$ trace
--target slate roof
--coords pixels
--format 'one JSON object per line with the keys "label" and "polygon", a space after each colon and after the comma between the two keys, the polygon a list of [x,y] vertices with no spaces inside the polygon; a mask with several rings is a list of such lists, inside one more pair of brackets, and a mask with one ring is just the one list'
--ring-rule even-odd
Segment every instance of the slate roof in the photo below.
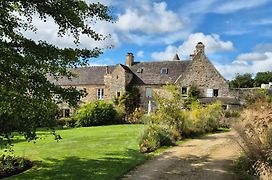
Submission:
{"label": "slate roof", "polygon": [[[78,75],[76,78],[72,78],[71,80],[65,77],[59,77],[57,81],[52,77],[49,77],[48,75],[48,79],[53,82],[57,85],[67,86],[80,85],[103,85],[104,83],[104,74],[105,76],[107,66],[92,66],[90,67],[83,67],[72,69],[70,70],[74,73]],[[111,72],[114,70],[115,66],[108,66],[108,71]]]}
{"label": "slate roof", "polygon": [[[146,62],[136,62],[130,67],[120,64],[125,71],[133,74],[133,78],[131,84],[139,85],[143,84],[156,85],[167,84],[165,82],[174,83],[177,78],[184,73],[186,69],[190,63],[190,61],[183,61],[178,60],[174,61],[168,61]],[[57,81],[52,77],[48,76],[48,79],[53,82],[57,85],[67,86],[82,85],[104,85],[104,74],[105,76],[107,66],[93,66],[91,67],[83,67],[79,68],[71,69],[72,72],[78,75],[77,77],[71,79],[71,80],[65,77],[59,77]],[[108,72],[112,72],[117,65],[113,66],[108,66]],[[162,75],[161,70],[162,68],[167,68],[167,73]]]}
{"label": "slate roof", "polygon": [[[190,63],[190,61],[159,61],[155,62],[142,62],[133,64],[130,68],[131,70],[134,74],[135,75],[132,81],[133,84],[148,84],[152,85],[159,84],[165,84],[166,82],[173,83],[174,83],[177,78],[184,73],[186,68],[187,68]],[[168,72],[167,74],[162,74],[161,71],[162,68],[167,68]]]}

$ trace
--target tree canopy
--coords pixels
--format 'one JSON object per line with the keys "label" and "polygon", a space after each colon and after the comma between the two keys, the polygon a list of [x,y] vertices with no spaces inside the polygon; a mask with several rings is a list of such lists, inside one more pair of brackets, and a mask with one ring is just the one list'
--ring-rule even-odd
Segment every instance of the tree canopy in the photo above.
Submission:
{"label": "tree canopy", "polygon": [[269,72],[259,72],[257,73],[255,78],[254,81],[254,85],[255,87],[259,87],[262,86],[260,85],[264,83],[265,84],[269,84],[267,83],[272,82],[272,72],[267,71]]}
{"label": "tree canopy", "polygon": [[246,74],[236,74],[235,78],[232,80],[231,80],[229,84],[230,84],[230,88],[252,88],[253,86],[254,81],[252,77],[252,74],[248,73],[244,73]]}
{"label": "tree canopy", "polygon": [[46,21],[47,17],[52,17],[59,28],[58,32],[59,36],[63,36],[68,33],[74,37],[74,43],[79,44],[79,35],[84,34],[97,41],[105,40],[105,36],[94,31],[90,24],[99,20],[111,22],[112,20],[108,7],[99,3],[93,3],[89,4],[84,1],[78,0],[5,0],[0,2],[0,101],[0,140],[9,137],[10,133],[14,131],[24,134],[27,139],[35,139],[36,135],[36,128],[40,126],[51,127],[56,117],[57,111],[56,104],[60,102],[67,102],[70,106],[75,106],[80,98],[84,95],[84,91],[79,91],[74,88],[63,88],[54,84],[48,80],[47,75],[57,78],[60,76],[73,76],[69,68],[85,65],[89,58],[93,58],[97,57],[102,53],[102,49],[98,48],[91,49],[71,48],[60,48],[55,45],[49,43],[44,39],[37,42],[24,36],[21,32],[26,30],[31,31],[35,31],[38,27],[34,27],[32,20],[33,15],[38,15],[40,19]]}
{"label": "tree canopy", "polygon": [[267,84],[270,82],[272,82],[272,72],[266,71],[268,72],[258,72],[255,77],[254,79],[252,76],[253,75],[249,73],[241,74],[236,74],[235,78],[234,79],[230,81],[229,86],[230,84],[230,88],[248,88],[257,87],[261,87],[261,84]]}

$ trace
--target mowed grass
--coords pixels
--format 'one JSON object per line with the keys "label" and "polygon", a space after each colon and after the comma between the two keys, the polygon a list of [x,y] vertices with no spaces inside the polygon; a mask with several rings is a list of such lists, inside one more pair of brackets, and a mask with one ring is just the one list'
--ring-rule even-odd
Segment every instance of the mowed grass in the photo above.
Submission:
{"label": "mowed grass", "polygon": [[9,179],[91,179],[104,180],[115,179],[121,176],[132,168],[144,161],[147,157],[139,152],[139,138],[144,129],[144,125],[115,125],[111,126],[105,126],[82,128],[76,128],[56,131],[64,138],[58,142],[53,139],[55,138],[46,131],[40,132],[43,138],[36,141],[36,143],[30,142],[19,142],[15,144],[15,155],[26,157],[34,162],[34,167],[24,173],[8,178]]}

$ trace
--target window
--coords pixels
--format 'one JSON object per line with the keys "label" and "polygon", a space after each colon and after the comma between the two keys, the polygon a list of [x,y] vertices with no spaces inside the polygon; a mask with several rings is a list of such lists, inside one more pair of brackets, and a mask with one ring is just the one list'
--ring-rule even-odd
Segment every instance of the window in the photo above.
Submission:
{"label": "window", "polygon": [[121,93],[119,92],[117,92],[116,95],[118,97],[120,97]]}
{"label": "window", "polygon": [[138,70],[137,68],[137,73],[143,73],[143,68],[139,68]]}
{"label": "window", "polygon": [[213,89],[213,97],[218,97],[218,89]]}
{"label": "window", "polygon": [[64,117],[69,117],[70,115],[70,109],[64,109]]}
{"label": "window", "polygon": [[217,89],[207,89],[207,97],[218,97],[219,93],[219,90]]}
{"label": "window", "polygon": [[168,74],[168,68],[162,68],[161,70],[161,74]]}
{"label": "window", "polygon": [[147,89],[146,87],[146,97],[152,97],[152,88],[148,87]]}
{"label": "window", "polygon": [[100,88],[98,89],[97,90],[97,99],[99,100],[103,100],[104,98],[104,89]]}
{"label": "window", "polygon": [[182,94],[187,94],[187,87],[182,87]]}

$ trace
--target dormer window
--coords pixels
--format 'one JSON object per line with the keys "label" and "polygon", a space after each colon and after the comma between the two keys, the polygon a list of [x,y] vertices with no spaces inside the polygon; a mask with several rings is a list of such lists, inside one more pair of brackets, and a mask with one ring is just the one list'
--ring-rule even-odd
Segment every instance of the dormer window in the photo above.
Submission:
{"label": "dormer window", "polygon": [[137,73],[142,73],[143,72],[143,68],[139,68],[138,70],[137,68]]}
{"label": "dormer window", "polygon": [[161,74],[168,74],[168,68],[162,68],[161,70]]}

